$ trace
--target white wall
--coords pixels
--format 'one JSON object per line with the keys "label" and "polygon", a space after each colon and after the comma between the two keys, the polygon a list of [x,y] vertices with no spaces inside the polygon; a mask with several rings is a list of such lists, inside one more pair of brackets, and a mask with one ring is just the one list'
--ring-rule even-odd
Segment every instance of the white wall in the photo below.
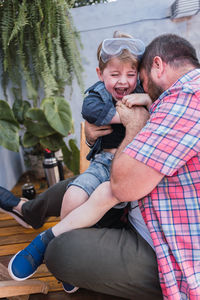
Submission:
{"label": "white wall", "polygon": [[[83,50],[81,50],[82,59],[84,70],[83,76],[86,88],[93,84],[97,79],[95,70],[97,65],[96,54],[97,47],[102,40],[106,38],[112,37],[114,30],[120,30],[132,34],[135,38],[140,38],[147,44],[155,37],[164,33],[175,33],[188,39],[194,45],[197,50],[200,59],[200,35],[199,31],[200,25],[200,14],[184,20],[176,21],[172,21],[169,17],[169,8],[175,0],[118,0],[118,1],[106,4],[100,4],[72,9],[71,11],[75,26],[80,33],[83,46]],[[6,150],[0,147],[0,185],[4,186],[8,188],[12,188],[22,171],[19,155]],[[73,89],[73,93],[70,101],[75,125],[75,136],[79,145],[81,114],[81,108],[83,97],[76,82],[74,82]],[[65,98],[69,101],[69,88],[66,86]]]}
{"label": "white wall", "polygon": [[[75,26],[80,33],[82,42],[84,47],[82,52],[84,72],[83,76],[86,88],[93,84],[98,79],[95,70],[97,65],[96,52],[98,46],[103,39],[112,37],[114,31],[117,30],[123,31],[143,40],[146,45],[155,37],[161,34],[168,33],[174,33],[182,36],[186,38],[194,45],[197,50],[200,59],[200,13],[190,18],[179,21],[172,21],[169,17],[169,9],[174,0],[118,0],[118,1],[106,4],[100,4],[72,9],[71,13],[73,17]],[[83,97],[82,97],[78,88],[76,87],[70,102],[72,109],[75,122],[75,130],[77,139],[79,142],[79,134],[81,118],[81,106]],[[67,93],[66,98],[68,99]]]}

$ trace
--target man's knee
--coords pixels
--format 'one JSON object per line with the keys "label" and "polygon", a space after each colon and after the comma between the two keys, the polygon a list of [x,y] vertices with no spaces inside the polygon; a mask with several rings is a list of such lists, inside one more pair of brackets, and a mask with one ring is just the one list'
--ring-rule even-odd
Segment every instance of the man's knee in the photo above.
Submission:
{"label": "man's knee", "polygon": [[84,246],[83,240],[82,229],[79,230],[75,230],[68,232],[64,233],[61,235],[53,239],[49,244],[46,251],[45,256],[45,262],[49,270],[56,278],[66,282],[68,281],[73,283],[71,279],[73,278],[75,273],[81,273],[81,266],[86,262],[82,254],[86,254],[87,250],[87,245]]}

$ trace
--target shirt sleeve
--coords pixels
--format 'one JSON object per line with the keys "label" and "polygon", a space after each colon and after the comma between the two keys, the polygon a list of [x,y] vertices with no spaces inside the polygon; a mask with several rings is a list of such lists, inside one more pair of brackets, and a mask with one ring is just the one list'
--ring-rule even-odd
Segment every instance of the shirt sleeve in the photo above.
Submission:
{"label": "shirt sleeve", "polygon": [[109,124],[112,119],[116,113],[116,109],[113,104],[112,101],[107,100],[103,100],[100,94],[94,92],[90,92],[88,96],[86,96],[83,102],[82,111],[82,115],[85,120],[98,126],[105,125]]}
{"label": "shirt sleeve", "polygon": [[164,175],[171,176],[188,161],[200,151],[200,141],[199,137],[200,127],[200,104],[196,96],[191,94],[187,96],[184,92],[180,92],[175,96],[167,96],[152,108],[151,116],[145,127],[140,132],[129,145],[125,148],[124,152],[130,156],[142,162],[155,169]]}

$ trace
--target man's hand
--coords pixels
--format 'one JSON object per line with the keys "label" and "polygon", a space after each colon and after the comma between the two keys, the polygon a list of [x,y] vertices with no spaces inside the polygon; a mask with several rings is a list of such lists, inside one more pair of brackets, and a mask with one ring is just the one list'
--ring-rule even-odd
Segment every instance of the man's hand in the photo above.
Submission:
{"label": "man's hand", "polygon": [[129,108],[124,104],[122,102],[118,102],[116,107],[117,111],[119,114],[122,124],[126,127],[126,131],[129,130],[131,130],[133,138],[144,126],[149,118],[149,112],[143,107],[139,106],[135,106],[131,108]]}
{"label": "man's hand", "polygon": [[93,124],[88,123],[90,122],[85,121],[85,134],[87,142],[92,145],[95,143],[96,139],[102,136],[110,134],[113,130],[110,125],[97,126]]}

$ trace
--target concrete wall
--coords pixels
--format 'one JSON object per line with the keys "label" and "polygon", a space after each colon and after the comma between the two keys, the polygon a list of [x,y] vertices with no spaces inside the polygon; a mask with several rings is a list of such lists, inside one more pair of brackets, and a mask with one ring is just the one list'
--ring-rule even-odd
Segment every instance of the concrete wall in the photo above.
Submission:
{"label": "concrete wall", "polygon": [[[175,33],[188,39],[194,45],[197,50],[200,59],[200,35],[199,31],[200,25],[200,14],[177,21],[172,21],[169,17],[169,9],[174,0],[122,0],[118,0],[107,4],[100,4],[72,9],[71,11],[75,26],[80,33],[83,46],[83,50],[81,50],[82,59],[84,70],[83,76],[86,88],[93,84],[98,79],[95,70],[97,65],[96,52],[98,46],[101,41],[106,38],[112,37],[114,30],[120,30],[132,34],[135,38],[140,38],[147,44],[155,37],[164,33]],[[6,150],[0,147],[0,162],[1,166],[0,179],[0,185],[10,188],[14,185],[23,170],[23,165],[21,168],[21,160],[19,155]],[[69,88],[66,86],[65,96],[70,102],[71,107],[75,124],[75,137],[79,146],[80,126],[82,119],[80,111],[83,97],[76,82],[74,82],[71,101],[69,95]]]}
{"label": "concrete wall", "polygon": [[[72,14],[76,28],[80,33],[84,48],[82,51],[82,58],[84,70],[84,75],[85,87],[89,87],[91,85],[97,80],[96,69],[97,64],[96,51],[99,44],[103,39],[112,37],[114,31],[117,30],[123,31],[143,40],[147,44],[155,37],[161,34],[168,33],[174,33],[186,38],[194,45],[198,52],[199,59],[200,57],[200,13],[190,18],[173,22],[169,17],[170,14],[169,9],[174,0],[151,0],[118,0],[118,1],[106,4],[99,4],[92,6],[83,7],[72,9]],[[76,89],[73,94],[71,101],[70,101],[75,122],[75,131],[78,140],[81,117],[79,106],[81,109],[82,97],[78,89]]]}

